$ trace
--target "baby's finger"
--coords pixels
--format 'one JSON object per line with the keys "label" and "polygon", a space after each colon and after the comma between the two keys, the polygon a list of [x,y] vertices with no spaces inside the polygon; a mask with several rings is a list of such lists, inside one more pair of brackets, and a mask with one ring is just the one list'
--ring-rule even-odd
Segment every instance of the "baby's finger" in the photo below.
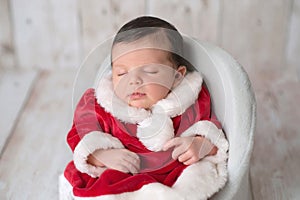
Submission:
{"label": "baby's finger", "polygon": [[178,145],[180,146],[176,146],[173,151],[172,154],[172,158],[175,160],[182,154],[186,152],[187,148],[183,145]]}
{"label": "baby's finger", "polygon": [[125,164],[127,168],[130,173],[135,174],[133,173],[138,173],[139,169],[140,168],[136,166],[136,164],[129,161],[125,161],[127,162],[124,162],[124,166]]}
{"label": "baby's finger", "polygon": [[140,168],[140,160],[129,156],[125,157],[124,158],[124,162],[131,166],[132,166],[138,171]]}
{"label": "baby's finger", "polygon": [[191,157],[190,159],[182,163],[185,165],[190,165],[196,163],[198,161],[195,157]]}
{"label": "baby's finger", "polygon": [[125,173],[129,173],[130,172],[128,166],[121,164],[123,165],[121,165],[111,168]]}
{"label": "baby's finger", "polygon": [[133,152],[129,151],[128,154],[129,156],[136,160],[140,160],[139,156],[137,156],[139,155]]}
{"label": "baby's finger", "polygon": [[138,167],[139,167],[140,163],[140,159],[138,155],[135,153],[131,152],[127,154],[129,160],[127,160],[133,163]]}
{"label": "baby's finger", "polygon": [[165,143],[165,145],[163,147],[163,151],[165,151],[171,148],[172,147],[179,145],[181,143],[179,138],[177,137],[175,138],[174,138]]}
{"label": "baby's finger", "polygon": [[191,160],[192,154],[191,156],[189,152],[186,152],[182,154],[178,157],[178,161],[183,163],[189,160],[190,158]]}

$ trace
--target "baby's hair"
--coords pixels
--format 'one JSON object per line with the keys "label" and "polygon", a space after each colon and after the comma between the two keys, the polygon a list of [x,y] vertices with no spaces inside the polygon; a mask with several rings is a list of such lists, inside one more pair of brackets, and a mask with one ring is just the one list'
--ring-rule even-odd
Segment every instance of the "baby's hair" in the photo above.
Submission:
{"label": "baby's hair", "polygon": [[178,67],[181,65],[185,65],[188,71],[192,70],[190,63],[184,59],[181,55],[183,55],[183,37],[173,25],[166,21],[156,17],[148,16],[143,16],[134,19],[130,21],[121,27],[117,33],[113,41],[112,47],[117,44],[123,42],[127,43],[134,42],[138,40],[147,36],[153,36],[158,40],[165,36],[168,40],[170,47],[170,58],[173,63]]}

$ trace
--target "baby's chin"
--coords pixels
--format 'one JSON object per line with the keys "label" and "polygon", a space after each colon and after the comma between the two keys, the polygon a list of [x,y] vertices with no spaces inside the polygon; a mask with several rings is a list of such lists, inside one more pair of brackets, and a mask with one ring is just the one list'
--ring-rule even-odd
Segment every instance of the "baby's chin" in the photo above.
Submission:
{"label": "baby's chin", "polygon": [[132,107],[136,107],[134,108],[149,110],[150,109],[152,105],[150,105],[134,102],[128,102],[128,105]]}

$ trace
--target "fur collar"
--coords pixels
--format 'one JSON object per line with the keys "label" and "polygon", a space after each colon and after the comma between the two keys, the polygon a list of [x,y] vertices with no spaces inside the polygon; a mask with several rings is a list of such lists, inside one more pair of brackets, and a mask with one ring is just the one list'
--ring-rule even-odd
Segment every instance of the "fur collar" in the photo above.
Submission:
{"label": "fur collar", "polygon": [[201,89],[203,79],[199,72],[194,72],[188,73],[178,86],[171,91],[166,98],[159,101],[149,110],[134,107],[130,106],[117,97],[114,93],[113,89],[111,72],[99,80],[99,85],[95,88],[95,93],[97,101],[104,109],[118,119],[124,122],[129,123],[137,124],[137,136],[142,143],[150,150],[155,151],[160,151],[165,143],[165,142],[174,137],[173,123],[171,118],[180,115],[195,102]]}

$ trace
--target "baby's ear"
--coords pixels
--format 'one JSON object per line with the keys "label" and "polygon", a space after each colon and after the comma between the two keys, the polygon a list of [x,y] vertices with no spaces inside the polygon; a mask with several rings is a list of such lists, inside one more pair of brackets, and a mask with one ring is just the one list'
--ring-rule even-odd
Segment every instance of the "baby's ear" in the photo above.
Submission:
{"label": "baby's ear", "polygon": [[173,85],[173,88],[175,88],[181,81],[185,75],[187,70],[186,71],[186,66],[181,65],[181,66],[178,67],[176,71],[175,78]]}

